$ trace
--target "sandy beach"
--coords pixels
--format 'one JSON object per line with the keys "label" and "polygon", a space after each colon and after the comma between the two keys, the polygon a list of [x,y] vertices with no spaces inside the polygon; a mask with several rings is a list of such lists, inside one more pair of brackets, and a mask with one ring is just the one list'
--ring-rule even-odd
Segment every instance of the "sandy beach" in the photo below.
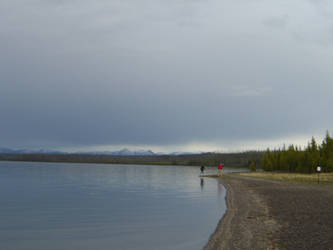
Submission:
{"label": "sandy beach", "polygon": [[220,221],[215,231],[212,235],[204,250],[238,249],[333,249],[333,187],[329,186],[315,185],[269,180],[247,177],[243,177],[236,174],[223,176],[220,180],[227,189],[227,212]]}

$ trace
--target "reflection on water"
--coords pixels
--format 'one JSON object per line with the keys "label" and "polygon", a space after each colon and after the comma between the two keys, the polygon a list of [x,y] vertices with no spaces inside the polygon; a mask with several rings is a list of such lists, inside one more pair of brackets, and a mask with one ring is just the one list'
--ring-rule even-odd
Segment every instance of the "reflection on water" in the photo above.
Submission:
{"label": "reflection on water", "polygon": [[201,191],[203,191],[204,185],[204,179],[202,178],[200,178],[200,183]]}
{"label": "reflection on water", "polygon": [[219,183],[216,191],[217,180],[208,178],[200,178],[198,186],[198,169],[190,167],[160,166],[137,166],[115,165],[42,163],[0,162],[0,235],[1,249],[10,250],[44,249],[53,250],[93,249],[104,250],[115,249],[174,250],[201,249],[205,244],[225,211],[224,188]]}
{"label": "reflection on water", "polygon": [[217,185],[218,189],[217,187],[218,198],[221,199],[223,196],[224,198],[225,192],[225,190],[222,184],[218,182],[217,181]]}

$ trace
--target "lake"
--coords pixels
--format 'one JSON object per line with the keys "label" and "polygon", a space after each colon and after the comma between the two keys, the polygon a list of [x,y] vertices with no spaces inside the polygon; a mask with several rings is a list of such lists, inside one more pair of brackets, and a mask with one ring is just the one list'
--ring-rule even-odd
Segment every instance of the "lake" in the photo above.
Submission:
{"label": "lake", "polygon": [[[0,239],[1,249],[10,250],[89,250],[93,249],[100,250],[133,250],[198,250],[202,249],[215,229],[219,220],[223,215],[226,209],[225,202],[225,189],[216,179],[206,178],[199,178],[199,167],[164,166],[126,165],[90,164],[15,162],[0,162]],[[215,169],[207,170],[215,173]]]}

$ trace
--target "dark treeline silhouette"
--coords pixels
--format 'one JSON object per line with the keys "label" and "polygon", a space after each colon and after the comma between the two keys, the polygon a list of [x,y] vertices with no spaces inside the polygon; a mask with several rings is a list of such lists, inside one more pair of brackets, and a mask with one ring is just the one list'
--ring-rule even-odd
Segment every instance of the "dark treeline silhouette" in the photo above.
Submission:
{"label": "dark treeline silhouette", "polygon": [[282,171],[291,172],[308,173],[312,173],[316,172],[317,166],[321,166],[323,172],[333,172],[333,140],[327,131],[326,136],[320,145],[318,145],[313,136],[311,141],[305,149],[302,149],[296,146],[290,145],[287,149],[285,146],[281,149],[271,151],[268,149],[263,155],[261,164],[263,170],[270,171]]}
{"label": "dark treeline silhouette", "polygon": [[249,152],[235,153],[209,153],[195,154],[173,155],[160,155],[138,156],[119,156],[113,155],[91,154],[0,154],[0,160],[5,161],[27,161],[50,162],[97,163],[127,164],[140,164],[163,165],[170,165],[207,166],[217,166],[221,161],[228,167],[248,167],[250,160],[254,161],[258,167],[260,164],[260,160],[264,152],[250,151]]}

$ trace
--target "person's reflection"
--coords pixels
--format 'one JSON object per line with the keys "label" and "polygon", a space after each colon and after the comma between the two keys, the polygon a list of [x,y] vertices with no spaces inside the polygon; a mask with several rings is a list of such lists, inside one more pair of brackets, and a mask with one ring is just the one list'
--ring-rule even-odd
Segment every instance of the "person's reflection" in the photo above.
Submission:
{"label": "person's reflection", "polygon": [[219,199],[224,198],[223,195],[223,187],[222,182],[221,184],[218,180],[217,185],[218,197]]}
{"label": "person's reflection", "polygon": [[204,185],[204,179],[202,178],[200,178],[200,183],[201,191],[203,191]]}

